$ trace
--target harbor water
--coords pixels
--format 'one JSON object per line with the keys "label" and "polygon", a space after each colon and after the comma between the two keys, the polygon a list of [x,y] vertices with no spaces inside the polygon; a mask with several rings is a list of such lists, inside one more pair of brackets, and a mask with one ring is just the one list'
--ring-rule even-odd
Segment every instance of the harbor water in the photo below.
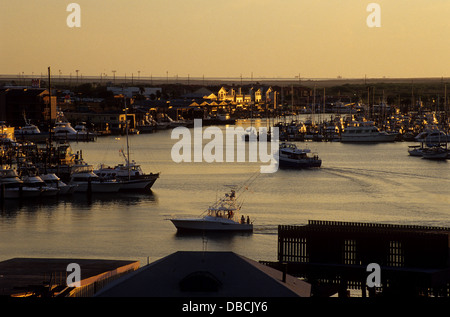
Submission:
{"label": "harbor water", "polygon": [[[317,152],[322,160],[322,168],[309,170],[279,170],[275,173],[259,174],[260,162],[226,162],[222,163],[192,162],[174,163],[170,152],[178,139],[171,139],[171,129],[149,134],[133,135],[129,137],[130,157],[142,166],[144,172],[161,172],[150,193],[91,194],[75,193],[69,197],[49,198],[31,201],[4,201],[0,214],[0,261],[18,257],[67,258],[137,260],[143,264],[159,259],[177,251],[231,251],[255,260],[277,261],[277,225],[304,225],[310,220],[327,220],[421,225],[450,227],[450,164],[449,160],[435,161],[409,156],[406,149],[415,142],[403,142],[368,144],[346,144],[338,142],[296,142],[297,146]],[[246,234],[180,235],[169,219],[175,217],[197,217],[233,184],[238,186],[247,185],[241,213],[250,217],[254,225],[254,233]],[[71,142],[73,152],[82,151],[84,160],[95,167],[101,163],[112,165],[123,162],[120,150],[126,148],[126,138],[122,136],[106,136],[89,143]]]}

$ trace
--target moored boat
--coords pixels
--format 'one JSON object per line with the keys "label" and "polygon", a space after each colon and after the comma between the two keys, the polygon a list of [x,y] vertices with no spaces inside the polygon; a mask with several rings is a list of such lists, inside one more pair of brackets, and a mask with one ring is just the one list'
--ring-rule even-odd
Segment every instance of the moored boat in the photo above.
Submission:
{"label": "moored boat", "polygon": [[159,177],[159,173],[154,173],[146,174],[142,171],[141,166],[132,161],[129,164],[126,159],[126,164],[119,164],[113,167],[107,166],[102,164],[99,169],[98,169],[93,172],[100,177],[106,179],[114,179],[122,185],[120,189],[123,190],[148,190],[152,187],[155,182]]}
{"label": "moored boat", "polygon": [[23,186],[23,182],[20,178],[16,170],[2,165],[0,169],[0,177],[1,199],[11,199],[28,198],[39,197],[41,193],[40,188],[26,187]]}
{"label": "moored boat", "polygon": [[115,180],[107,180],[101,178],[93,172],[93,166],[86,164],[79,164],[74,166],[72,175],[69,184],[73,185],[77,185],[75,192],[98,193],[115,193],[120,190],[121,184]]}
{"label": "moored boat", "polygon": [[362,143],[390,142],[394,142],[396,140],[398,133],[391,133],[384,131],[380,131],[370,120],[365,122],[354,122],[350,125],[344,129],[344,130],[341,134],[341,142]]}
{"label": "moored boat", "polygon": [[446,146],[442,145],[434,145],[423,149],[422,154],[422,158],[426,159],[437,160],[444,160],[448,158],[449,156],[448,151]]}
{"label": "moored boat", "polygon": [[425,130],[419,133],[415,138],[416,141],[426,143],[434,143],[449,142],[450,140],[450,136],[449,136],[444,132],[440,130],[435,126],[428,126]]}
{"label": "moored boat", "polygon": [[40,192],[40,196],[47,197],[55,196],[59,193],[59,189],[57,188],[48,186],[42,179],[40,176],[36,175],[26,175],[24,176],[23,177],[23,187],[26,188],[34,188],[39,190]]}
{"label": "moored boat", "polygon": [[422,157],[424,148],[423,145],[414,145],[412,146],[408,146],[408,152],[410,156],[415,156]]}
{"label": "moored boat", "polygon": [[[126,135],[127,155],[121,148],[120,152],[125,160],[125,164],[121,164],[117,165],[113,168],[102,164],[99,169],[95,171],[95,174],[106,180],[114,180],[121,184],[120,190],[149,190],[153,185],[157,178],[159,178],[159,173],[155,173],[145,174],[142,170],[140,165],[136,164],[133,159],[130,163],[129,146],[129,140],[128,136],[129,132],[128,125],[128,121],[126,121]],[[125,113],[127,116],[127,109],[126,104],[124,106]]]}
{"label": "moored boat", "polygon": [[41,174],[40,176],[43,181],[47,184],[47,186],[59,189],[59,194],[62,195],[70,194],[74,192],[77,186],[78,185],[72,184],[67,184],[62,181],[56,174],[52,173],[49,173],[45,174]]}
{"label": "moored boat", "polygon": [[75,130],[68,121],[60,121],[55,123],[53,130],[53,137],[58,140],[83,141],[93,141],[96,137],[95,133],[84,130],[79,127],[79,131]]}

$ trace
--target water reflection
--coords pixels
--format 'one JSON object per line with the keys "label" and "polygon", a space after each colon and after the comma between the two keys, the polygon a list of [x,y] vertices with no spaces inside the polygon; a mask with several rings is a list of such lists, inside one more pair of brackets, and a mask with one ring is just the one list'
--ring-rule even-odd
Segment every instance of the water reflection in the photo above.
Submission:
{"label": "water reflection", "polygon": [[137,205],[148,202],[157,203],[157,196],[151,191],[147,192],[121,192],[112,194],[110,193],[97,193],[93,194],[79,193],[72,194],[74,195],[69,198],[69,200],[74,207],[79,207],[83,208],[87,207],[91,207],[95,205],[103,205],[106,207],[110,205],[113,205],[117,207],[130,206]]}
{"label": "water reflection", "polygon": [[158,203],[158,197],[151,191],[139,192],[121,192],[112,194],[110,193],[96,193],[90,195],[85,193],[75,193],[69,196],[61,196],[30,199],[5,200],[0,203],[0,217],[16,217],[20,212],[29,213],[34,213],[43,210],[47,212],[52,211],[56,211],[60,209],[70,207],[73,209],[89,209],[94,206],[101,206],[104,208],[115,207],[113,208],[122,207],[137,206],[145,203],[156,204]]}

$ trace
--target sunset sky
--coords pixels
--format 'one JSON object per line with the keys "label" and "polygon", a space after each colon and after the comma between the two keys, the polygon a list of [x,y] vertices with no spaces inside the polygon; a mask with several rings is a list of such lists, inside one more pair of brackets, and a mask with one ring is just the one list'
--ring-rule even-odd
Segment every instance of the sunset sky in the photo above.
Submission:
{"label": "sunset sky", "polygon": [[[303,78],[333,78],[340,76],[347,78],[376,77],[450,77],[450,0],[309,0],[93,0],[66,1],[62,0],[3,0],[0,13],[0,74],[38,74],[47,72],[47,67],[51,66],[53,74],[74,75],[77,68],[82,76],[97,76],[102,73],[112,76],[112,70],[116,70],[116,76],[130,75],[145,77],[172,77],[240,77],[275,77],[292,78],[299,75]],[[66,8],[73,1],[81,6],[81,28],[69,28],[66,23],[68,15]],[[368,28],[366,21],[370,13],[365,10],[372,1],[381,6],[381,28]]]}

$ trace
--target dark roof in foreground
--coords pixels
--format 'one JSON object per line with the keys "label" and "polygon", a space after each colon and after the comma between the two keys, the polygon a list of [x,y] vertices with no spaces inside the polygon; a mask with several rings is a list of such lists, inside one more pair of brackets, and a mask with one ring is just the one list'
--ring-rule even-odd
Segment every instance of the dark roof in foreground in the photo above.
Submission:
{"label": "dark roof in foreground", "polygon": [[0,296],[10,296],[17,294],[31,292],[41,288],[49,283],[52,276],[58,280],[53,280],[54,284],[66,283],[65,277],[68,273],[67,268],[70,263],[76,263],[80,265],[81,272],[81,286],[88,285],[107,276],[111,276],[139,268],[139,262],[135,261],[111,260],[89,259],[77,259],[45,258],[14,258],[0,262]]}
{"label": "dark roof in foreground", "polygon": [[279,271],[234,253],[230,252],[179,251],[152,263],[111,283],[94,296],[103,297],[210,297],[309,297],[311,288],[309,284],[292,276],[286,275],[286,282],[283,282],[283,273]]}

